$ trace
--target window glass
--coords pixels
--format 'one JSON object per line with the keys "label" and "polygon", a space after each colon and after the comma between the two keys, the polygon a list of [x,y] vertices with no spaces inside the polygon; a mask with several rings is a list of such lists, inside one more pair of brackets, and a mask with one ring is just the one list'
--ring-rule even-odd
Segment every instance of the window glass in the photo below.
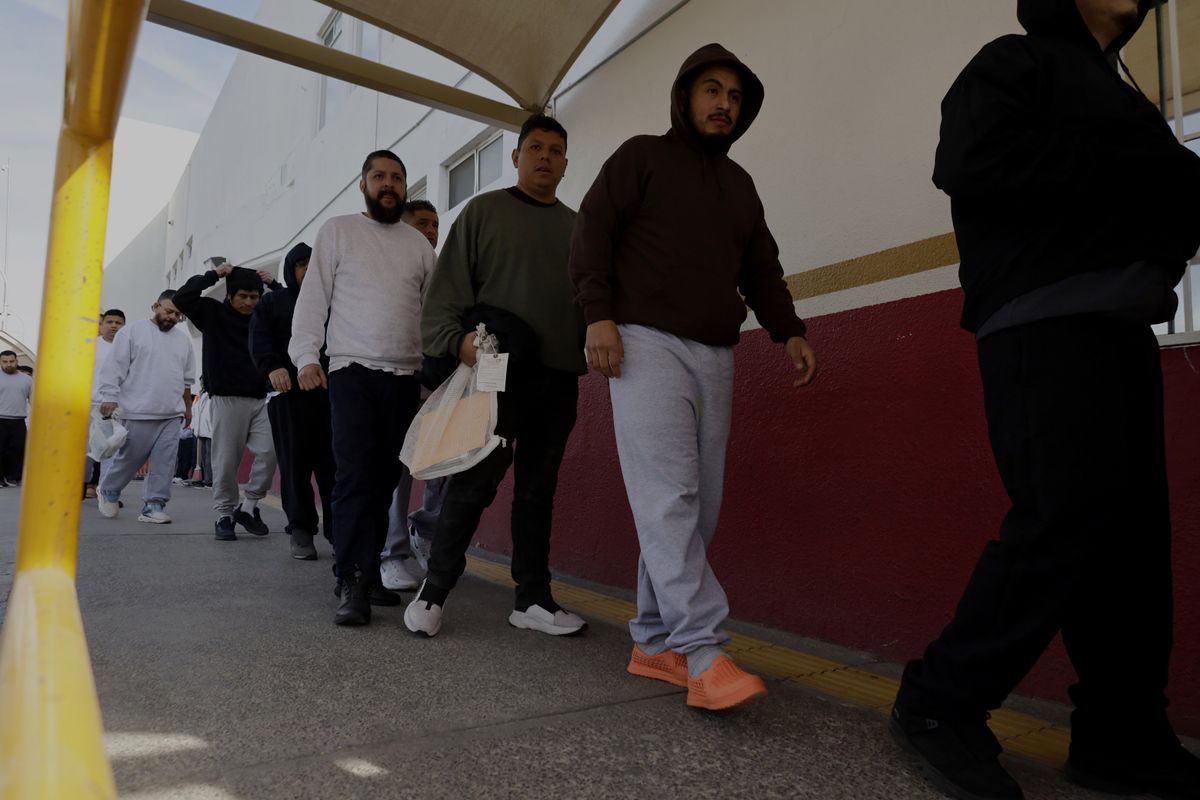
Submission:
{"label": "window glass", "polygon": [[475,190],[475,156],[472,154],[464,160],[449,170],[449,206],[453,208],[473,195]]}
{"label": "window glass", "polygon": [[500,179],[502,170],[502,137],[498,137],[479,151],[479,189],[483,189]]}
{"label": "window glass", "polygon": [[367,23],[362,23],[361,32],[361,47],[360,54],[362,58],[372,61],[380,61],[380,30],[376,27]]}
{"label": "window glass", "polygon": [[[332,118],[339,110],[350,91],[350,85],[326,76],[321,76],[321,102],[319,122],[319,128],[323,128],[328,120]],[[320,36],[322,43],[328,47],[345,50],[347,42],[343,35],[344,21],[343,15],[338,11],[322,29]]]}

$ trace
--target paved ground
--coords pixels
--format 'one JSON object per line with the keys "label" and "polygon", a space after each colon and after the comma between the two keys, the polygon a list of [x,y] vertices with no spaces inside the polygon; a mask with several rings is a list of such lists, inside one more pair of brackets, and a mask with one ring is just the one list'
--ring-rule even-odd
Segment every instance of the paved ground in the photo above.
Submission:
{"label": "paved ground", "polygon": [[[616,626],[595,623],[581,636],[559,639],[508,627],[511,590],[468,576],[449,601],[444,631],[434,640],[415,638],[403,628],[401,608],[379,610],[368,629],[334,627],[330,550],[321,542],[321,561],[300,563],[288,557],[286,536],[242,536],[233,544],[213,541],[209,491],[176,487],[169,527],[136,523],[136,500],[115,520],[102,519],[91,500],[84,506],[79,562],[79,593],[116,778],[122,797],[220,800],[270,798],[709,798],[937,798],[887,736],[882,716],[775,680],[765,701],[723,715],[688,710],[681,690],[625,674],[628,635]],[[1007,762],[1031,799],[1100,797],[1072,788],[1052,769],[1014,759]],[[15,490],[0,488],[0,610],[10,584],[19,498]],[[283,528],[282,512],[266,507],[263,515],[275,531]]]}

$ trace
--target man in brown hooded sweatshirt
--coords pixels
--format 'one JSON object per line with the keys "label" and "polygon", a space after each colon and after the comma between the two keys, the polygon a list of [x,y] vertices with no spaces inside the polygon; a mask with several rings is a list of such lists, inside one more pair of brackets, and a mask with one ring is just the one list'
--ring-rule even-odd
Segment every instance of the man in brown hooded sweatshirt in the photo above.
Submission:
{"label": "man in brown hooded sweatshirt", "polygon": [[762,680],[739,669],[719,648],[729,639],[721,627],[728,614],[728,601],[705,557],[719,514],[733,387],[733,350],[749,305],[774,342],[783,343],[799,374],[797,385],[810,383],[817,363],[784,281],[776,244],[767,227],[763,207],[749,175],[726,155],[732,145],[749,127],[761,109],[764,93],[760,80],[727,49],[712,43],[694,52],[681,67],[671,92],[671,129],[662,136],[639,135],[625,142],[606,162],[580,207],[572,241],[570,271],[587,323],[586,354],[589,366],[608,377],[618,451],[641,548],[638,572],[638,617],[629,624],[634,646],[628,671],[688,688],[687,705],[711,709],[729,708],[766,693]]}

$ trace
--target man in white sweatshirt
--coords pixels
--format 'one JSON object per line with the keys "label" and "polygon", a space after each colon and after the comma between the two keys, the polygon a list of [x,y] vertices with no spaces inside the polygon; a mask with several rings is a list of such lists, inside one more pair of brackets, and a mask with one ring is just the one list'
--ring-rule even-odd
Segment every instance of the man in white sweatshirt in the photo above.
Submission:
{"label": "man in white sweatshirt", "polygon": [[121,423],[129,430],[126,443],[103,472],[98,493],[98,506],[103,517],[116,517],[120,507],[120,495],[142,465],[149,459],[149,471],[144,480],[143,505],[138,522],[161,524],[172,522],[164,509],[170,497],[182,419],[191,421],[191,388],[195,372],[195,358],[191,340],[185,331],[174,329],[183,317],[173,303],[174,290],[165,290],[151,307],[154,317],[123,327],[114,339],[109,357],[99,375],[100,414],[108,416],[119,408]]}
{"label": "man in white sweatshirt", "polygon": [[[330,393],[336,473],[332,507],[338,596],[343,599],[333,621],[341,626],[369,624],[372,605],[400,605],[401,597],[383,587],[379,576],[380,556],[387,534],[389,505],[400,474],[399,450],[417,407],[419,390],[414,374],[421,361],[419,322],[422,297],[435,265],[435,253],[421,233],[401,221],[407,194],[405,166],[393,152],[376,150],[364,160],[360,185],[367,212],[330,218],[320,228],[295,308],[288,354],[297,367],[300,390],[327,387]],[[328,377],[320,365],[319,355],[323,343],[329,360]]]}

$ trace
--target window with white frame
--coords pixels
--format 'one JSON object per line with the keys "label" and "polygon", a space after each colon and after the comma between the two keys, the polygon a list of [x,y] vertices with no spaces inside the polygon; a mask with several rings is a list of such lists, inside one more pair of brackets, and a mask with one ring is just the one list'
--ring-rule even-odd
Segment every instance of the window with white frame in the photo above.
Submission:
{"label": "window with white frame", "polygon": [[[322,129],[337,112],[343,104],[351,89],[350,84],[322,75],[321,79],[318,129]],[[345,30],[349,20],[340,12],[335,11],[327,18],[318,35],[323,45],[348,52],[353,52],[351,37],[346,35]]]}
{"label": "window with white frame", "polygon": [[500,180],[503,171],[502,134],[496,134],[449,165],[447,171],[449,193],[447,209],[453,208],[478,193],[488,188]]}
{"label": "window with white frame", "polygon": [[[332,11],[318,31],[318,37],[323,45],[356,55],[371,61],[381,61],[382,30],[377,27],[345,15],[338,11]],[[324,128],[325,124],[335,115],[355,88],[353,84],[323,76],[321,78],[318,129]]]}
{"label": "window with white frame", "polygon": [[360,56],[367,60],[379,62],[381,54],[381,30],[373,25],[361,21],[357,24],[359,44],[357,51]]}
{"label": "window with white frame", "polygon": [[[1200,153],[1200,112],[1187,113],[1187,109],[1193,105],[1193,98],[1183,94],[1182,89],[1186,84],[1175,79],[1183,68],[1194,64],[1195,48],[1180,47],[1181,38],[1187,36],[1187,20],[1180,22],[1179,5],[1172,7],[1156,6],[1148,23],[1159,27],[1157,53],[1159,84],[1158,96],[1150,99],[1156,100],[1165,118],[1182,141],[1193,151]],[[1180,302],[1173,320],[1153,326],[1163,345],[1196,343],[1200,338],[1200,253],[1190,261],[1181,281],[1175,290]],[[1177,118],[1177,106],[1182,106],[1184,113]]]}

